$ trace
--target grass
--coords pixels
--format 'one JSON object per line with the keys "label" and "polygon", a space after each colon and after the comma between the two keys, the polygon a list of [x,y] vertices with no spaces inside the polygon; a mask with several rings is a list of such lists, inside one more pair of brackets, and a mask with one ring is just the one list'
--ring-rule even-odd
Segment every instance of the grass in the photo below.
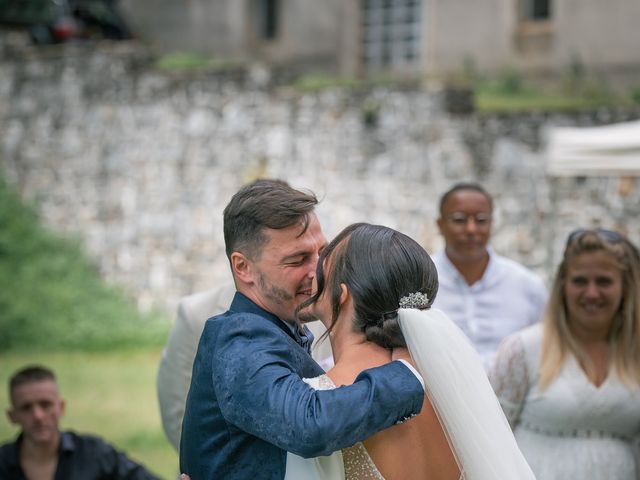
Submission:
{"label": "grass", "polygon": [[609,106],[630,106],[634,103],[628,97],[615,97],[603,95],[585,95],[565,94],[558,92],[545,92],[526,89],[518,92],[508,93],[480,87],[475,93],[476,110],[483,112],[508,112],[531,111],[574,111]]}
{"label": "grass", "polygon": [[164,71],[177,72],[200,71],[222,71],[237,68],[243,65],[240,61],[233,59],[214,58],[192,52],[175,52],[161,56],[155,63],[156,68]]}
{"label": "grass", "polygon": [[329,89],[344,89],[349,90],[366,87],[367,83],[363,81],[352,78],[345,78],[328,75],[316,74],[309,74],[307,75],[303,75],[294,82],[293,87],[300,92],[308,93],[317,92]]}
{"label": "grass", "polygon": [[[162,430],[155,390],[155,378],[160,356],[160,349],[151,350],[81,353],[4,353],[0,355],[0,407],[5,412],[9,405],[6,387],[10,374],[27,364],[40,363],[52,368],[57,376],[62,397],[66,400],[66,414],[61,423],[61,428],[99,435],[164,479],[174,479],[178,470],[178,456],[166,439]],[[18,431],[6,419],[0,422],[0,443],[11,440],[16,436]]]}
{"label": "grass", "polygon": [[627,91],[612,91],[605,81],[590,76],[580,69],[575,67],[563,78],[559,79],[556,85],[543,87],[527,83],[520,73],[512,71],[504,72],[496,78],[490,79],[484,79],[477,77],[472,83],[474,89],[476,110],[489,113],[540,111],[577,111],[605,107],[631,107],[640,103],[640,97],[634,89]]}
{"label": "grass", "polygon": [[314,73],[300,76],[291,86],[293,89],[302,93],[313,93],[331,89],[338,89],[352,91],[361,90],[365,90],[377,87],[402,88],[414,88],[419,85],[418,79],[413,77],[395,77],[388,75],[379,75],[364,79],[359,79],[351,77],[343,77],[326,74]]}

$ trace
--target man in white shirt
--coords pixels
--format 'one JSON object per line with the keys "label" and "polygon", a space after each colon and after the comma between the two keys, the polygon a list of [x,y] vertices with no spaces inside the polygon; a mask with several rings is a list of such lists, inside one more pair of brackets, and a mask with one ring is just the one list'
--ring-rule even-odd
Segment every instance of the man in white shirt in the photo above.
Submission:
{"label": "man in white shirt", "polygon": [[493,201],[484,188],[474,183],[460,183],[455,185],[440,198],[440,217],[436,222],[445,241],[445,250],[434,254],[433,259],[438,271],[440,286],[433,306],[445,312],[463,331],[470,339],[482,357],[486,369],[490,367],[500,341],[506,336],[540,320],[547,300],[547,292],[543,282],[537,275],[518,263],[497,254],[488,246],[492,223]]}

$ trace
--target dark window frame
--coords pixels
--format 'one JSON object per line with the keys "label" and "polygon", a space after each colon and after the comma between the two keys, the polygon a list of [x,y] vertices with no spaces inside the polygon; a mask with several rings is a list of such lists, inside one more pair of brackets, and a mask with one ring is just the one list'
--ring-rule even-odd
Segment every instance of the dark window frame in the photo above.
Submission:
{"label": "dark window frame", "polygon": [[552,17],[552,0],[521,0],[521,16],[523,21],[532,22],[541,22],[550,21]]}
{"label": "dark window frame", "polygon": [[259,0],[258,11],[258,29],[261,39],[266,40],[273,40],[278,39],[280,27],[280,0]]}

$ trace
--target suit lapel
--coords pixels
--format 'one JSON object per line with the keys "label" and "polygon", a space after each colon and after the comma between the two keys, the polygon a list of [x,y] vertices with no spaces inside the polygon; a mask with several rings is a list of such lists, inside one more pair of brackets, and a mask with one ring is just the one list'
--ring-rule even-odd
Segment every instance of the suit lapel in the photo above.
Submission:
{"label": "suit lapel", "polygon": [[260,316],[277,326],[310,354],[310,350],[313,339],[313,335],[308,328],[305,328],[306,338],[304,338],[297,332],[297,329],[292,329],[288,327],[286,323],[274,315],[261,308],[240,292],[236,292],[230,307],[229,310],[233,312],[243,312],[252,313]]}

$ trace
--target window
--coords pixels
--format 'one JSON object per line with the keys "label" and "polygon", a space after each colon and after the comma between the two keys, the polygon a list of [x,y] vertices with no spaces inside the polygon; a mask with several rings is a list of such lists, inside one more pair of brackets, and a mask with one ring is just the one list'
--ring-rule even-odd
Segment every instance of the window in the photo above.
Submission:
{"label": "window", "polygon": [[517,29],[517,34],[514,39],[516,48],[520,55],[529,60],[536,58],[538,62],[547,62],[553,47],[554,30],[551,11],[552,7],[551,0],[519,0],[520,4],[520,9],[519,13],[520,17]]}
{"label": "window", "polygon": [[361,0],[361,6],[362,30],[363,34],[362,45],[362,61],[368,71],[379,71],[385,69],[401,69],[408,66],[415,65],[419,57],[421,33],[420,28],[421,0]]}
{"label": "window", "polygon": [[259,0],[258,5],[258,23],[259,33],[262,39],[271,40],[276,38],[278,34],[279,6],[279,0]]}
{"label": "window", "polygon": [[548,21],[551,17],[551,0],[522,0],[522,18],[526,21]]}

